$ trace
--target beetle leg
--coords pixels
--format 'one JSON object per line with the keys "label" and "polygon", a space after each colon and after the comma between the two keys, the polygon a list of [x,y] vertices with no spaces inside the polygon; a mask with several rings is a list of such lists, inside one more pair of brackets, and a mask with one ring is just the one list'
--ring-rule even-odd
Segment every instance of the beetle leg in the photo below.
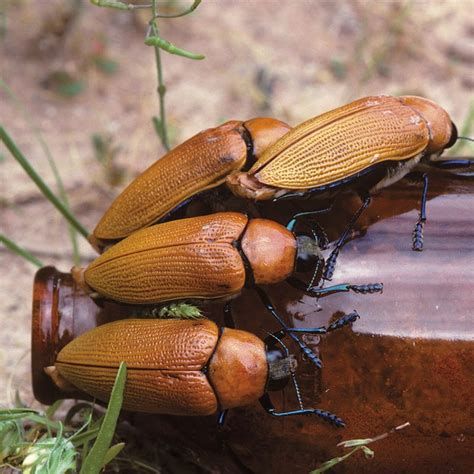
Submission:
{"label": "beetle leg", "polygon": [[232,310],[231,305],[232,305],[232,301],[228,301],[224,306],[223,310],[224,316],[224,322],[225,326],[230,328],[235,329],[235,321],[232,314]]}
{"label": "beetle leg", "polygon": [[226,410],[223,410],[218,413],[217,424],[221,426],[225,423],[226,416],[228,412],[228,409],[224,409]]}
{"label": "beetle leg", "polygon": [[294,277],[289,277],[286,281],[292,286],[302,291],[307,295],[319,298],[331,295],[336,293],[354,291],[352,292],[363,294],[369,294],[383,292],[383,283],[372,283],[364,285],[353,285],[346,283],[331,286],[326,288],[316,287],[312,287],[308,288],[304,282]]}
{"label": "beetle leg", "polygon": [[319,368],[323,367],[322,366],[322,362],[310,348],[301,340],[294,334],[290,330],[290,329],[278,313],[270,300],[268,296],[262,289],[257,286],[254,287],[261,300],[266,308],[279,323],[285,332],[300,348],[303,353]]}
{"label": "beetle leg", "polygon": [[315,415],[333,424],[338,427],[344,427],[345,425],[344,421],[340,418],[330,412],[318,409],[300,409],[291,411],[281,412],[276,411],[276,409],[273,404],[268,393],[266,393],[258,400],[267,413],[273,416],[280,417],[300,415]]}
{"label": "beetle leg", "polygon": [[355,214],[352,217],[347,227],[336,243],[334,248],[326,261],[325,269],[323,275],[323,280],[331,280],[334,272],[337,258],[341,249],[344,244],[347,237],[352,230],[361,214],[369,205],[371,200],[371,196],[366,196],[363,200],[362,204]]}
{"label": "beetle leg", "polygon": [[470,168],[474,166],[474,160],[456,159],[452,159],[448,160],[441,160],[437,161],[433,160],[429,162],[429,166],[431,167],[450,170],[462,169],[466,168]]}
{"label": "beetle leg", "polygon": [[317,214],[319,214],[328,212],[332,209],[333,205],[332,203],[329,207],[322,209],[314,210],[310,211],[300,212],[294,215],[287,224],[286,227],[288,230],[293,231],[296,225],[298,219]]}
{"label": "beetle leg", "polygon": [[327,328],[324,326],[317,328],[290,328],[289,331],[292,332],[315,333],[316,334],[325,334],[343,327],[354,322],[355,321],[360,318],[356,310],[351,313],[343,316],[339,318],[329,325]]}
{"label": "beetle leg", "polygon": [[427,199],[428,181],[428,177],[426,173],[422,175],[423,181],[423,186],[421,204],[420,215],[418,221],[415,226],[412,235],[412,249],[415,251],[423,251],[423,235],[424,225],[426,221],[426,205]]}

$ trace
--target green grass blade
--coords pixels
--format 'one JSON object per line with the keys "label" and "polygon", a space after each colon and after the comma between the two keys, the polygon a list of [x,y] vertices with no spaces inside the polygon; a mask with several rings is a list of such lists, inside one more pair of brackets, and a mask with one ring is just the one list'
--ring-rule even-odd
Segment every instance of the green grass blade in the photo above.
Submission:
{"label": "green grass blade", "polygon": [[62,424],[63,423],[50,420],[49,420],[43,415],[39,415],[32,413],[34,414],[27,414],[26,418],[38,424],[43,425],[49,430],[47,431],[58,431],[62,430]]}
{"label": "green grass blade", "polygon": [[33,414],[37,414],[36,410],[20,408],[13,408],[9,409],[4,409],[0,410],[0,422],[10,421],[27,417]]}
{"label": "green grass blade", "polygon": [[106,456],[113,438],[114,433],[123,400],[123,394],[125,386],[127,369],[126,365],[123,361],[119,367],[106,413],[97,438],[82,466],[80,474],[98,474],[101,470]]}
{"label": "green grass blade", "polygon": [[65,205],[51,190],[28,161],[18,148],[13,140],[2,126],[0,126],[0,138],[12,155],[35,183],[43,194],[78,232],[86,238],[90,234],[80,223]]}
{"label": "green grass blade", "polygon": [[125,446],[125,442],[121,442],[114,445],[109,448],[107,452],[103,462],[102,467],[103,468],[117,456],[122,450]]}
{"label": "green grass blade", "polygon": [[[0,78],[0,87],[5,91],[22,115],[24,119],[37,139],[41,146],[54,176],[58,189],[59,197],[70,211],[70,207],[65,188],[55,161],[49,148],[38,128],[30,118],[28,112],[18,97],[14,93],[10,87]],[[70,224],[68,224],[69,233],[73,252],[74,262],[78,266],[80,263],[79,248],[77,238],[77,233],[74,227]]]}
{"label": "green grass blade", "polygon": [[25,249],[17,245],[16,243],[9,239],[4,235],[0,233],[0,242],[4,244],[4,246],[10,250],[14,253],[22,257],[34,265],[40,268],[44,266],[43,262],[36,257]]}
{"label": "green grass blade", "polygon": [[96,438],[99,432],[99,428],[94,428],[78,435],[74,435],[70,438],[69,439],[73,444],[76,448],[77,447],[81,446],[90,441]]}
{"label": "green grass blade", "polygon": [[45,413],[45,415],[48,417],[46,418],[52,419],[52,418],[58,409],[60,408],[64,401],[63,399],[59,399],[61,400],[56,400],[53,404],[48,407]]}

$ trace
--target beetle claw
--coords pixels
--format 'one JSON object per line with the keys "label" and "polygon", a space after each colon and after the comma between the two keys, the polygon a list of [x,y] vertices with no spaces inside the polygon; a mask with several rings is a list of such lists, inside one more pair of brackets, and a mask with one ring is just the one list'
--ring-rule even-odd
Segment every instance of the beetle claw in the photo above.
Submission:
{"label": "beetle claw", "polygon": [[412,239],[413,243],[412,248],[415,251],[422,251],[423,249],[423,239],[424,223],[426,222],[419,220],[421,221],[418,221],[414,228],[412,235]]}

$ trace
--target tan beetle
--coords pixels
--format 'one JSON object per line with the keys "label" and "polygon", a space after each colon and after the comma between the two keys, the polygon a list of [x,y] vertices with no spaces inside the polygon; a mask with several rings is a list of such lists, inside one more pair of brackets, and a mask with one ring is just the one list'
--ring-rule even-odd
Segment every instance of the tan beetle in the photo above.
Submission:
{"label": "tan beetle", "polygon": [[256,118],[245,122],[230,121],[218,127],[205,130],[189,139],[165,155],[134,180],[115,200],[100,220],[89,239],[92,245],[98,250],[126,237],[135,231],[159,221],[178,208],[190,198],[203,191],[223,184],[226,180],[227,176],[242,169],[247,169],[261,156],[262,152],[275,142],[291,128],[279,120],[268,118]]}
{"label": "tan beetle", "polygon": [[[363,294],[381,292],[384,286],[380,283],[364,285],[341,284],[325,288],[315,288],[316,280],[322,261],[316,235],[308,235],[303,232],[294,234],[295,219],[290,220],[287,228],[269,219],[250,219],[242,213],[224,212],[210,215],[184,219],[162,223],[138,231],[110,248],[96,259],[85,269],[74,268],[72,272],[76,281],[90,293],[95,293],[108,299],[135,305],[150,305],[179,300],[227,300],[225,312],[229,314],[232,298],[237,297],[245,286],[255,289],[266,308],[306,355],[320,368],[321,362],[305,343],[292,333],[299,331],[286,325],[260,286],[285,281],[313,297],[322,297],[336,293],[350,291]],[[313,268],[314,272],[311,282],[305,283],[292,275]],[[303,332],[314,332],[310,327]]]}
{"label": "tan beetle", "polygon": [[[369,203],[367,195],[395,182],[424,162],[436,166],[440,164],[433,160],[458,139],[456,129],[445,109],[425,98],[410,96],[399,97],[383,96],[371,96],[356,101],[308,120],[291,130],[289,126],[275,119],[259,118],[243,122],[232,121],[214,129],[204,131],[188,140],[155,163],[128,186],[105,213],[90,238],[91,244],[100,249],[164,218],[198,193],[226,182],[234,194],[255,200],[282,199],[301,197],[330,197],[349,187],[364,196],[364,209]],[[426,219],[425,205],[428,180],[425,176],[421,214],[413,235],[413,248],[421,251],[423,225]],[[446,160],[443,166],[468,166],[471,162],[455,162]],[[335,251],[342,246],[347,231],[336,244]]]}
{"label": "tan beetle", "polygon": [[[216,324],[209,320],[186,321],[182,320],[164,320],[126,319],[102,325],[83,334],[66,345],[58,354],[54,366],[46,367],[45,371],[62,390],[80,390],[103,401],[108,401],[118,367],[123,360],[127,366],[127,378],[124,395],[123,408],[127,410],[176,415],[206,416],[220,412],[219,423],[223,422],[226,411],[231,408],[248,405],[258,400],[269,414],[280,417],[296,415],[315,415],[338,426],[344,426],[344,421],[325,410],[300,408],[296,410],[280,412],[274,408],[267,391],[282,390],[292,376],[300,400],[295,375],[296,360],[281,342],[281,332],[272,334],[264,341],[246,331],[224,328],[220,331]],[[276,347],[277,342],[282,345],[283,350]],[[331,327],[321,329],[326,333]]]}

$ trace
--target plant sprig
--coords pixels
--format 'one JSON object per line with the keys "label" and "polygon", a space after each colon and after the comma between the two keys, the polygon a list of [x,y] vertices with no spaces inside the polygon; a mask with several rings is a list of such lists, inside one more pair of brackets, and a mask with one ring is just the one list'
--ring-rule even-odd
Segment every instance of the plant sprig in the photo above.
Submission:
{"label": "plant sprig", "polygon": [[154,48],[158,83],[157,90],[159,101],[159,117],[152,117],[154,128],[161,141],[164,148],[169,152],[170,147],[168,128],[166,118],[165,103],[166,87],[164,82],[164,78],[161,57],[161,50],[165,51],[170,54],[176,55],[194,60],[201,60],[205,58],[203,54],[194,53],[178,46],[165,39],[160,35],[157,23],[157,19],[169,19],[182,17],[191,13],[199,6],[202,0],[193,0],[193,3],[186,9],[179,13],[167,15],[158,13],[156,0],[152,0],[151,4],[128,4],[124,2],[111,0],[90,0],[93,5],[125,11],[131,11],[140,8],[151,8],[152,17],[149,22],[149,27],[144,41],[146,45]]}
{"label": "plant sprig", "polygon": [[343,441],[337,444],[338,447],[347,448],[353,448],[351,451],[344,455],[336,457],[323,463],[316,469],[311,471],[309,474],[321,474],[327,471],[336,465],[344,461],[358,451],[362,451],[367,459],[372,459],[375,455],[374,451],[367,447],[367,445],[385,438],[394,432],[399,431],[411,425],[407,422],[373,438],[357,439]]}
{"label": "plant sprig", "polygon": [[[81,402],[75,405],[68,411],[63,422],[51,419],[63,401],[56,402],[44,413],[27,408],[0,409],[0,468],[7,466],[21,470],[26,474],[45,472],[59,474],[76,472],[77,461],[83,459],[81,474],[97,474],[122,451],[125,445],[122,441],[110,447],[115,432],[118,416],[121,409],[126,378],[126,367],[123,362],[119,367],[107,410],[98,420],[93,421],[94,404]],[[74,416],[86,409],[85,422],[78,427],[73,421]],[[89,452],[88,445],[94,439],[95,443]]]}

